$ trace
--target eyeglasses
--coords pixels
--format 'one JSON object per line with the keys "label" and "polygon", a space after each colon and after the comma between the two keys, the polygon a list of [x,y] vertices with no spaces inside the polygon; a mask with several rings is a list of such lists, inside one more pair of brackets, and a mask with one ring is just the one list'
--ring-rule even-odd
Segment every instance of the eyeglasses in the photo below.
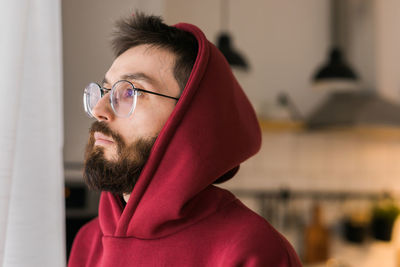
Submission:
{"label": "eyeglasses", "polygon": [[85,87],[84,92],[83,99],[85,112],[91,117],[95,117],[93,113],[93,110],[102,97],[107,93],[110,92],[109,100],[112,108],[115,114],[119,117],[129,117],[133,112],[136,106],[137,102],[137,97],[143,93],[147,93],[176,100],[180,100],[178,98],[138,88],[135,87],[130,81],[124,80],[119,80],[113,85],[111,89],[105,88],[96,83],[91,83]]}

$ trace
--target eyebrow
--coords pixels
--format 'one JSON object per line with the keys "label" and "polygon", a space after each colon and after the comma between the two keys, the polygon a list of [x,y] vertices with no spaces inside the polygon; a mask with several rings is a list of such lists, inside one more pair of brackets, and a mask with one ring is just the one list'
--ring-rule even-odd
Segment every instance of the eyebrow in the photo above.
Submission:
{"label": "eyebrow", "polygon": [[[149,83],[153,85],[156,85],[157,83],[155,79],[141,72],[136,72],[138,73],[133,73],[125,74],[120,77],[121,80],[141,80]],[[101,84],[111,84],[105,76]]]}

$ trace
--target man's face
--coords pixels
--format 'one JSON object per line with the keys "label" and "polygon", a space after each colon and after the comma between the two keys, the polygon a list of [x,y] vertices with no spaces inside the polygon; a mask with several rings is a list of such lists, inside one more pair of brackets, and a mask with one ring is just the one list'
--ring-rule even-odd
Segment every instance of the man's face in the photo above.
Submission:
{"label": "man's face", "polygon": [[[109,92],[97,104],[92,111],[97,121],[93,124],[85,156],[85,176],[92,175],[104,176],[102,183],[106,183],[120,175],[133,175],[130,171],[134,172],[139,175],[155,139],[169,117],[176,104],[175,100],[151,94],[143,93],[138,96],[135,110],[129,117],[125,118],[116,116],[109,102]],[[105,76],[103,87],[111,88],[113,84],[120,80],[129,80],[135,87],[179,98],[180,89],[174,77],[173,72],[175,57],[170,51],[145,45],[141,45],[132,48],[123,53],[115,60]],[[110,189],[105,186],[105,188],[96,188],[105,190]],[[117,194],[119,190],[111,188]],[[130,179],[134,177],[125,177],[124,179]],[[118,188],[118,184],[113,186]]]}

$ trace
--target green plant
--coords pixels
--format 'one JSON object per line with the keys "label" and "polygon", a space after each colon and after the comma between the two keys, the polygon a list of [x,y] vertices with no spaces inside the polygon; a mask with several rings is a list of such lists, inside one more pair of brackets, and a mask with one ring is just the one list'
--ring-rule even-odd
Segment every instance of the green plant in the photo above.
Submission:
{"label": "green plant", "polygon": [[391,203],[387,203],[379,205],[378,205],[373,208],[372,215],[374,217],[384,218],[390,221],[394,221],[397,217],[399,215],[400,211],[399,207],[393,202],[389,202]]}
{"label": "green plant", "polygon": [[371,228],[373,236],[377,239],[386,241],[390,241],[393,227],[395,221],[400,212],[400,210],[398,206],[392,198],[386,197],[376,205],[372,208],[372,215]]}

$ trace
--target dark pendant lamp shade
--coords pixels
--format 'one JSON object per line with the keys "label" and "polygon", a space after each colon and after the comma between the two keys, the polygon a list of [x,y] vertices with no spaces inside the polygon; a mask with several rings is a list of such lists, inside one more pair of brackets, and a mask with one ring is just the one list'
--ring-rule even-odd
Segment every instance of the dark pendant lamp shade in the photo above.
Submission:
{"label": "dark pendant lamp shade", "polygon": [[239,52],[235,51],[234,47],[232,45],[232,39],[230,35],[228,33],[224,32],[219,35],[217,41],[217,45],[219,49],[225,57],[230,65],[236,67],[242,68],[242,69],[246,70],[250,67],[245,59]]}
{"label": "dark pendant lamp shade", "polygon": [[328,80],[338,80],[336,79],[354,81],[358,80],[358,76],[346,63],[343,59],[342,53],[339,48],[333,48],[330,53],[329,61],[318,70],[312,79],[316,82]]}
{"label": "dark pendant lamp shade", "polygon": [[331,38],[331,49],[329,58],[327,62],[317,70],[313,77],[313,81],[316,83],[322,82],[339,81],[344,81],[353,83],[358,81],[358,76],[346,62],[342,51],[345,50],[347,37],[346,25],[350,16],[347,11],[347,0],[330,0],[331,12],[331,32],[330,30]]}
{"label": "dark pendant lamp shade", "polygon": [[220,5],[220,12],[221,26],[222,30],[217,39],[217,47],[222,53],[225,57],[231,67],[235,67],[239,68],[243,70],[249,70],[249,65],[245,57],[234,48],[232,39],[233,39],[229,33],[228,29],[229,19],[229,13],[230,7],[229,9],[230,0],[221,0]]}

